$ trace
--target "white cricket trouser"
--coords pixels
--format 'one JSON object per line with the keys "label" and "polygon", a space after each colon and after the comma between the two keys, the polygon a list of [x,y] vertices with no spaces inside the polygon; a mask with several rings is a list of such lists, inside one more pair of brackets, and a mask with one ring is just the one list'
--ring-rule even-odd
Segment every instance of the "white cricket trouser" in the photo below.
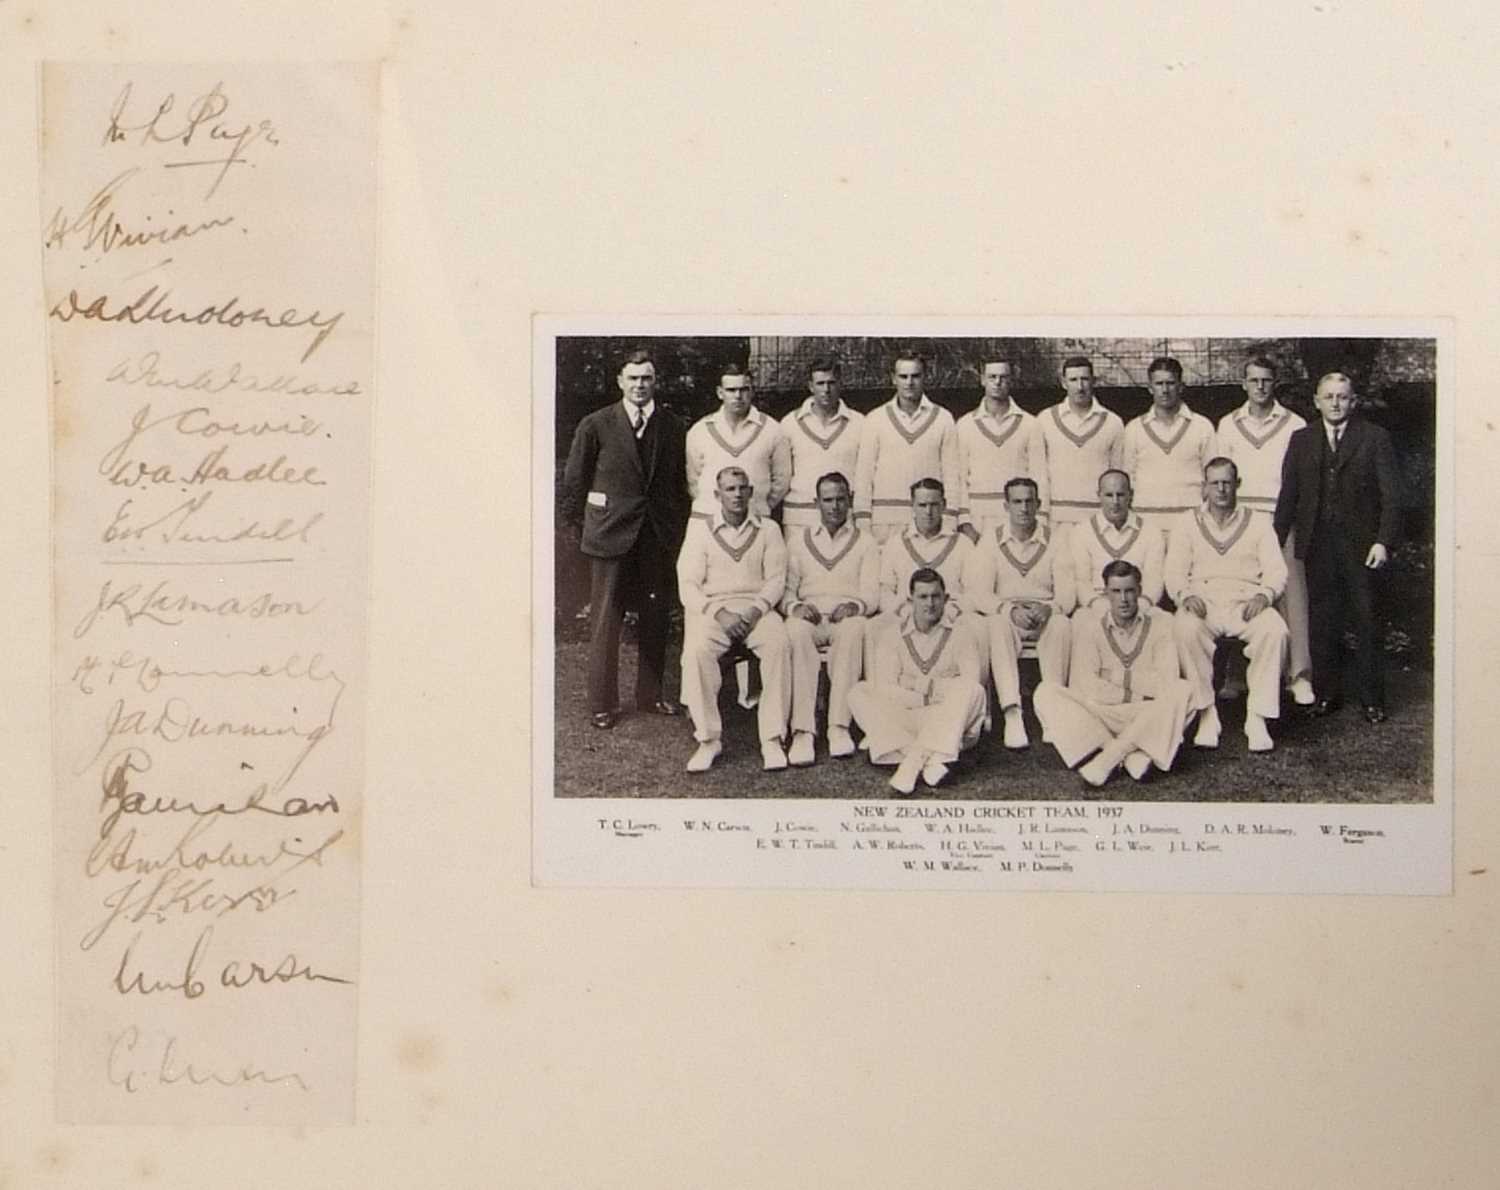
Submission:
{"label": "white cricket trouser", "polygon": [[1202,710],[1214,705],[1213,678],[1213,655],[1216,639],[1226,636],[1243,641],[1248,662],[1248,710],[1265,718],[1279,717],[1281,684],[1288,646],[1288,630],[1284,619],[1270,606],[1246,623],[1241,616],[1247,600],[1205,600],[1208,616],[1200,618],[1183,607],[1176,612],[1173,625],[1182,671],[1192,687],[1192,710]]}
{"label": "white cricket trouser", "polygon": [[[1304,562],[1295,556],[1295,531],[1293,529],[1282,549],[1288,573],[1285,591],[1274,605],[1283,617],[1289,630],[1289,659],[1284,677],[1289,680],[1302,676],[1310,677],[1311,671],[1308,620],[1308,600]],[[1270,510],[1252,509],[1257,515],[1269,517],[1273,515]]]}
{"label": "white cricket trouser", "polygon": [[1146,753],[1157,767],[1166,772],[1174,761],[1191,711],[1192,689],[1189,683],[1177,678],[1159,697],[1119,704],[1102,704],[1089,700],[1064,685],[1044,681],[1035,693],[1035,709],[1049,739],[1070,769],[1097,750],[1116,744],[1122,756],[1135,748]]}
{"label": "white cricket trouser", "polygon": [[816,695],[819,677],[819,647],[829,647],[828,665],[830,684],[828,726],[848,728],[850,721],[849,692],[861,676],[867,619],[860,615],[851,615],[834,624],[826,614],[816,626],[795,615],[787,616],[786,629],[791,651],[792,679],[791,727],[793,731],[814,732]]}
{"label": "white cricket trouser", "polygon": [[[685,618],[682,660],[682,696],[694,725],[694,736],[700,743],[719,739],[723,733],[718,701],[722,678],[719,660],[733,643],[712,615],[690,615]],[[762,688],[758,708],[759,738],[763,742],[784,737],[790,708],[790,650],[785,627],[780,615],[773,611],[763,614],[744,642],[760,662]]]}
{"label": "white cricket trouser", "polygon": [[[1026,638],[1010,617],[1011,608],[1007,606],[987,618],[990,661],[1000,708],[1004,710],[1021,705],[1018,660]],[[1067,617],[1054,610],[1037,640],[1037,655],[1043,681],[1063,684],[1067,682],[1071,647],[1071,623]]]}
{"label": "white cricket trouser", "polygon": [[914,748],[930,754],[933,759],[946,764],[955,761],[962,750],[973,745],[979,738],[985,714],[985,695],[980,684],[963,678],[939,680],[934,688],[935,701],[924,707],[919,694],[900,687],[879,685],[867,680],[857,683],[848,697],[853,716],[867,737],[871,759],[877,763],[896,763]]}

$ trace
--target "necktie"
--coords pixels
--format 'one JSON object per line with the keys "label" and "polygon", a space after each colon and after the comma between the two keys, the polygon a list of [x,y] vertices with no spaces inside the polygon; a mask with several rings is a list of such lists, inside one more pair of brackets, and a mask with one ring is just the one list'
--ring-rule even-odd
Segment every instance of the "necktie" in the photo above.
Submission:
{"label": "necktie", "polygon": [[1336,455],[1340,449],[1342,435],[1344,428],[1341,424],[1333,428],[1333,450]]}
{"label": "necktie", "polygon": [[645,414],[638,410],[631,413],[634,435],[636,439],[640,440],[643,435],[646,424],[646,419]]}

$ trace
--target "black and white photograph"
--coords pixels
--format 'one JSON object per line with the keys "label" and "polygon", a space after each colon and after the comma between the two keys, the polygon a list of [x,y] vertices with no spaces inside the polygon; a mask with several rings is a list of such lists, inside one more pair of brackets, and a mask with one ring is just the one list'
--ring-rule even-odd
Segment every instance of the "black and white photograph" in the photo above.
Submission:
{"label": "black and white photograph", "polygon": [[[1331,808],[1435,810],[1397,820],[1440,851],[1447,834],[1448,622],[1443,345],[1436,325],[1149,319],[1032,323],[888,319],[846,335],[826,320],[722,321],[675,327],[667,320],[537,335],[537,467],[552,466],[551,504],[537,504],[536,807],[540,824],[604,807],[623,838],[663,828],[655,814],[677,801],[708,812],[736,805],[759,848],[837,848],[852,816],[933,819],[1036,818],[1038,834],[1072,833],[1053,872],[1073,877],[1083,849],[1122,850],[1097,828],[1162,834],[1161,849],[1201,864],[1237,836],[1280,837],[1284,847],[1380,838],[1385,826],[1321,821]],[[805,826],[813,839],[777,840]]]}
{"label": "black and white photograph", "polygon": [[564,797],[1118,799],[1185,802],[1430,802],[1433,796],[1437,344],[1431,337],[561,336],[555,340],[555,796]]}

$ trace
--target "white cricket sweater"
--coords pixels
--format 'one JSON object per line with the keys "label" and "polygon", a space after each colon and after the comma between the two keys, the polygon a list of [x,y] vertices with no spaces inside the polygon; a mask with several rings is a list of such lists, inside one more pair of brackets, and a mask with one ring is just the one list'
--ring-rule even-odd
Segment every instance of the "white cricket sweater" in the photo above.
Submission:
{"label": "white cricket sweater", "polygon": [[1013,537],[1008,525],[985,535],[972,557],[965,578],[966,600],[973,609],[985,614],[996,614],[1015,601],[1045,602],[1062,614],[1071,613],[1077,602],[1071,557],[1067,545],[1068,530],[1046,532],[1039,525],[1028,540],[1022,541]]}
{"label": "white cricket sweater", "polygon": [[1224,602],[1245,601],[1259,593],[1274,601],[1284,589],[1288,570],[1272,524],[1267,518],[1253,515],[1247,507],[1237,507],[1225,526],[1219,526],[1205,507],[1181,515],[1171,531],[1166,560],[1166,590],[1179,607],[1187,594]]}
{"label": "white cricket sweater", "polygon": [[1094,401],[1088,413],[1080,419],[1065,400],[1039,413],[1037,419],[1049,486],[1051,515],[1054,525],[1060,519],[1071,522],[1082,519],[1098,506],[1097,483],[1102,472],[1114,468],[1123,469],[1123,424],[1120,418]]}
{"label": "white cricket sweater", "polygon": [[988,412],[982,400],[978,407],[958,420],[956,424],[962,492],[957,494],[959,523],[977,523],[982,519],[1000,520],[1005,517],[1004,486],[1012,478],[1031,478],[1037,482],[1042,510],[1046,510],[1050,495],[1044,451],[1038,437],[1037,418],[1012,404],[1000,418]]}
{"label": "white cricket sweater", "polygon": [[690,519],[677,564],[679,595],[687,614],[708,616],[727,606],[740,610],[753,604],[768,612],[782,599],[786,576],[786,550],[780,529],[773,521],[752,514],[737,528],[728,525],[720,512],[710,520]]}
{"label": "white cricket sweater", "polygon": [[858,476],[855,482],[855,514],[858,519],[870,518],[870,524],[896,526],[910,522],[911,485],[919,479],[933,477],[944,483],[947,510],[945,520],[949,526],[957,525],[957,503],[962,497],[956,428],[952,414],[923,396],[914,419],[909,421],[897,410],[895,398],[872,411],[864,420],[858,459]]}
{"label": "white cricket sweater", "polygon": [[1292,434],[1307,424],[1304,418],[1275,402],[1267,419],[1252,418],[1248,402],[1219,419],[1214,453],[1235,461],[1241,482],[1237,501],[1257,512],[1273,513],[1280,490],[1283,460]]}
{"label": "white cricket sweater", "polygon": [[710,520],[720,509],[716,493],[717,475],[724,467],[737,466],[745,471],[754,489],[750,511],[763,518],[784,497],[790,482],[790,451],[779,424],[753,407],[737,428],[731,431],[721,410],[704,416],[688,430],[685,442],[687,484],[693,499],[692,516]]}
{"label": "white cricket sweater", "polygon": [[874,614],[880,604],[878,583],[880,548],[869,531],[859,529],[847,522],[832,536],[821,523],[815,528],[806,526],[788,527],[786,533],[787,557],[787,577],[782,606],[784,612],[791,613],[800,604],[809,603],[825,615],[844,602],[853,601],[859,604],[862,615]]}
{"label": "white cricket sweater", "polygon": [[1212,422],[1182,405],[1173,420],[1163,423],[1152,408],[1125,425],[1123,435],[1123,464],[1132,481],[1134,513],[1150,515],[1176,515],[1197,508],[1202,502],[1203,468],[1210,458],[1214,457],[1215,429]]}
{"label": "white cricket sweater", "polygon": [[821,522],[816,505],[816,483],[821,476],[837,470],[849,481],[852,495],[858,472],[858,459],[864,416],[841,402],[833,421],[825,424],[814,411],[812,398],[808,398],[799,408],[786,415],[779,424],[788,446],[790,462],[790,487],[782,506],[784,526],[816,526]]}
{"label": "white cricket sweater", "polygon": [[1110,524],[1101,512],[1096,512],[1086,520],[1068,527],[1068,537],[1079,604],[1084,605],[1104,596],[1103,568],[1111,561],[1122,560],[1132,563],[1142,572],[1141,595],[1151,605],[1159,604],[1164,588],[1165,536],[1157,531],[1146,531],[1141,517],[1132,512],[1118,529]]}

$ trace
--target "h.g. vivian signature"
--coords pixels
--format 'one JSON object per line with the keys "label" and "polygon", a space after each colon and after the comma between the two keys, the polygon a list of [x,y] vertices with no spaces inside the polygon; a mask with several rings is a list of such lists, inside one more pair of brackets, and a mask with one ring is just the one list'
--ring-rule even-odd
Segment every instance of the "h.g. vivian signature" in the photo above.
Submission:
{"label": "h.g. vivian signature", "polygon": [[82,249],[107,254],[116,249],[167,245],[211,231],[226,228],[237,223],[234,214],[196,221],[177,221],[174,211],[168,210],[166,219],[157,222],[155,214],[144,215],[144,223],[157,225],[128,227],[116,213],[113,204],[126,183],[141,172],[141,167],[132,167],[117,174],[95,192],[76,216],[70,216],[61,205],[57,208],[47,226],[44,246],[49,249],[66,248],[73,237],[83,234]]}

